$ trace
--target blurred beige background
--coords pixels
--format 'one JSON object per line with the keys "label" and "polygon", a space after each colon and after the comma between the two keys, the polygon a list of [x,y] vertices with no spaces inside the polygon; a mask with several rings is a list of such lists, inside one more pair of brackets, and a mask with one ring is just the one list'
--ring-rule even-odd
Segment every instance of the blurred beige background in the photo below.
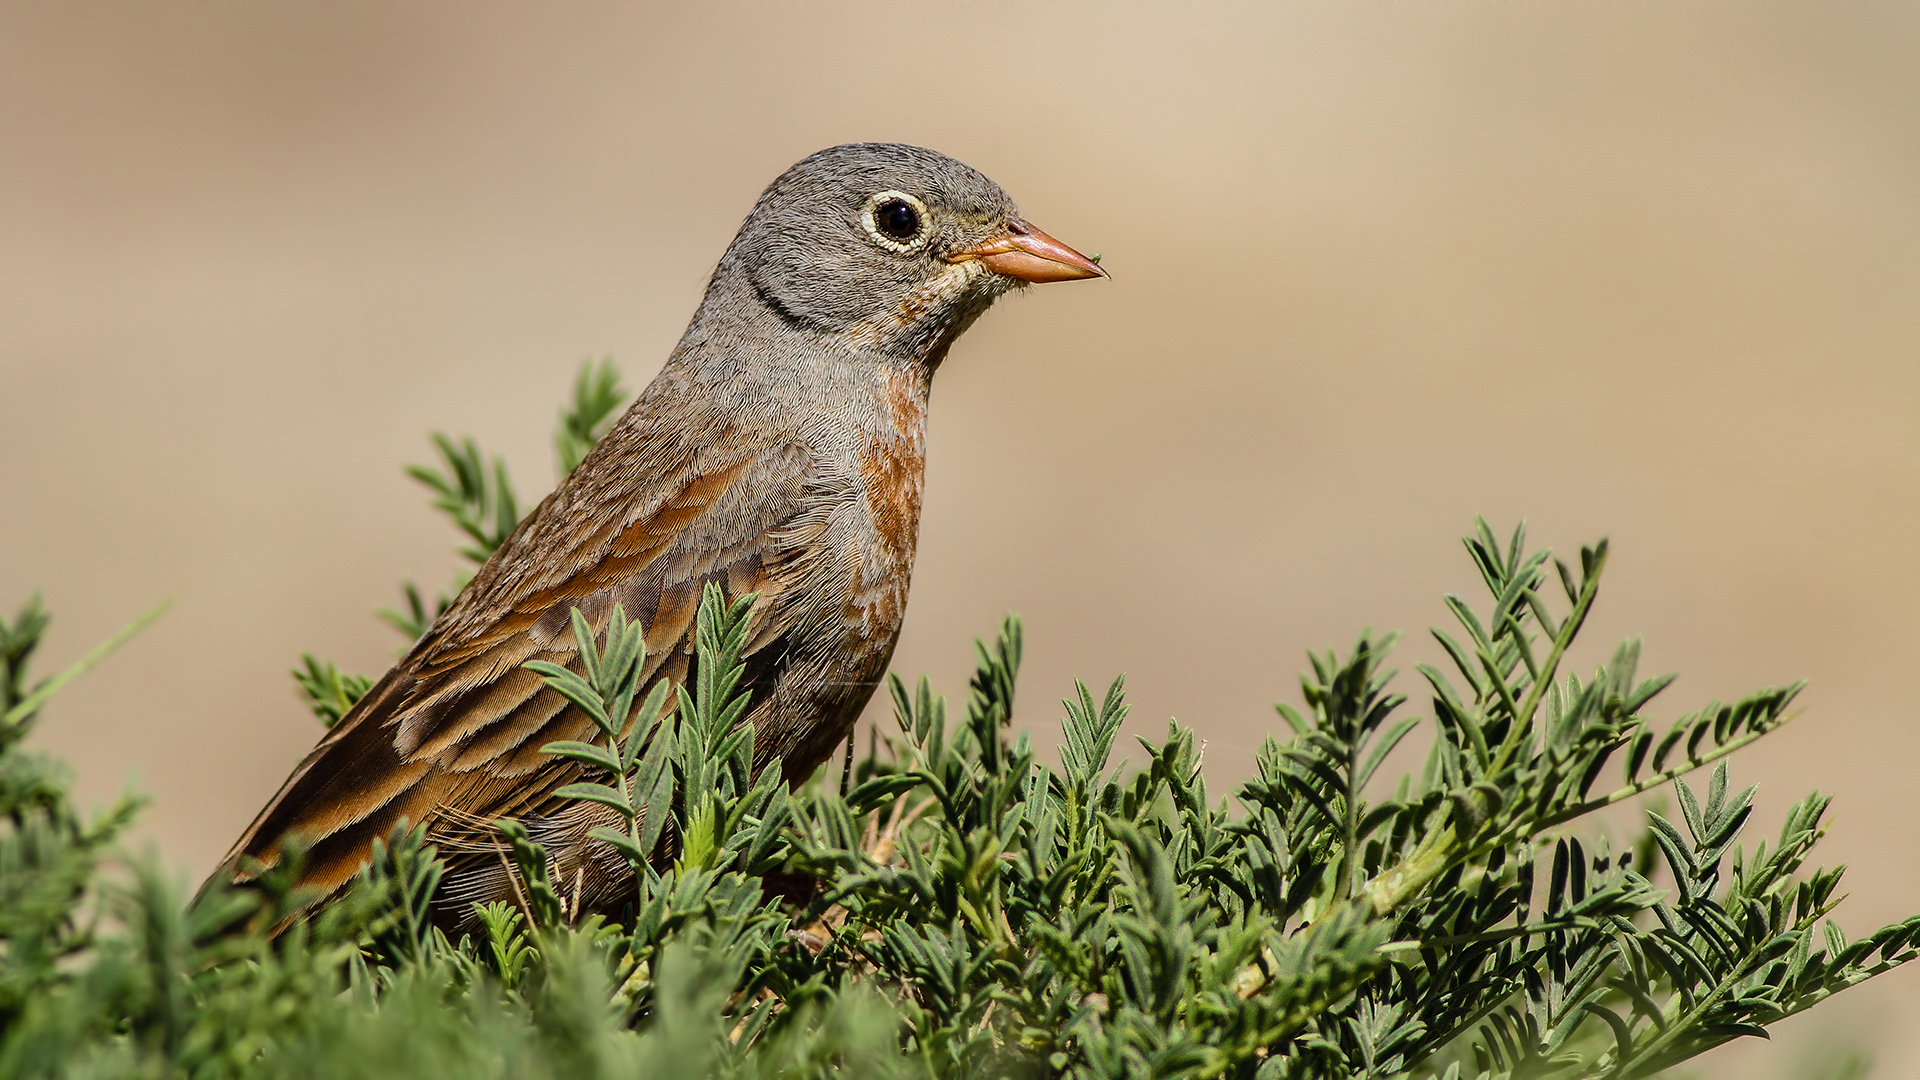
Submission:
{"label": "blurred beige background", "polygon": [[[1809,788],[1838,792],[1826,861],[1852,863],[1844,922],[1856,930],[1919,910],[1914,668],[1920,619],[1920,9],[1904,3],[1475,3],[747,5],[109,4],[0,1],[0,605],[43,591],[58,620],[41,670],[51,671],[165,595],[176,608],[48,713],[40,744],[70,758],[90,799],[136,784],[155,799],[145,824],[163,854],[198,879],[318,735],[285,674],[304,649],[375,674],[402,643],[372,616],[406,576],[437,587],[454,571],[454,536],[398,467],[428,458],[427,429],[469,434],[508,457],[529,503],[552,481],[551,421],[581,359],[612,352],[634,383],[651,376],[684,325],[713,263],[761,186],[797,157],[840,140],[911,140],[957,155],[1002,182],[1038,224],[1108,262],[1113,281],[1038,289],[990,314],[959,346],[938,379],[922,550],[898,668],[962,690],[970,639],[1016,608],[1029,620],[1024,722],[1047,741],[1072,678],[1130,673],[1135,730],[1156,735],[1175,714],[1204,736],[1220,783],[1241,778],[1310,647],[1345,646],[1363,625],[1409,630],[1401,666],[1429,657],[1442,593],[1478,587],[1456,539],[1480,512],[1567,552],[1604,533],[1617,547],[1583,664],[1629,633],[1645,634],[1650,668],[1683,671],[1665,712],[1807,676],[1804,719],[1739,759],[1735,780],[1761,783],[1762,829]],[[1899,972],[1759,1044],[1714,1056],[1715,1075],[1798,1075],[1826,1038],[1879,1046],[1881,1077],[1920,1075],[1920,970]]]}

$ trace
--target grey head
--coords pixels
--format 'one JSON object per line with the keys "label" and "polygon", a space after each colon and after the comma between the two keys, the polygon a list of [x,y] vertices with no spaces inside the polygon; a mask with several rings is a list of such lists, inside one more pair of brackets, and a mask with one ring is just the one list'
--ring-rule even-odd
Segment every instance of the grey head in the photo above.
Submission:
{"label": "grey head", "polygon": [[718,266],[688,338],[705,337],[725,322],[760,339],[798,336],[817,346],[836,346],[937,365],[954,338],[999,295],[1029,283],[1105,276],[1096,264],[1024,221],[1007,193],[984,174],[952,158],[917,146],[861,142],[820,150],[792,166],[766,188]]}

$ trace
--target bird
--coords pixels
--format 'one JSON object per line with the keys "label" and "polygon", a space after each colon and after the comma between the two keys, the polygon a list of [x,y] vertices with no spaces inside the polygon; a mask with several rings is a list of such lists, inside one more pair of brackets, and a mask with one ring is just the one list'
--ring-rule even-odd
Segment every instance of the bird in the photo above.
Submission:
{"label": "bird", "polygon": [[761,194],[716,266],[688,327],[656,377],[562,483],[528,514],[403,657],[318,742],[237,841],[208,884],[254,882],[299,837],[296,886],[325,901],[341,895],[396,826],[421,829],[448,862],[435,902],[436,920],[462,926],[477,903],[514,900],[518,873],[487,834],[495,821],[514,817],[548,850],[549,873],[574,911],[610,913],[631,890],[633,868],[620,853],[587,834],[615,812],[554,794],[581,777],[581,765],[542,752],[554,740],[593,739],[595,724],[525,665],[537,660],[581,670],[573,613],[603,635],[616,607],[645,633],[641,696],[658,683],[682,684],[691,670],[696,608],[707,585],[753,600],[743,660],[757,771],[777,767],[789,785],[803,781],[843,742],[886,671],[902,625],[920,524],[930,383],[955,341],[998,297],[1031,284],[1106,277],[1102,266],[1029,223],[999,184],[950,156],[904,143],[849,143],[814,152],[781,174]]}

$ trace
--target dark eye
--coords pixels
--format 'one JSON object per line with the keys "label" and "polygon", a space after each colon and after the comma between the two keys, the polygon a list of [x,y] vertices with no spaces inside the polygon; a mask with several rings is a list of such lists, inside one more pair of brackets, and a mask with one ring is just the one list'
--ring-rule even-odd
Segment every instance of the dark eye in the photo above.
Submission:
{"label": "dark eye", "polygon": [[912,205],[903,200],[894,199],[883,202],[875,208],[873,216],[875,226],[883,235],[902,242],[913,240],[919,233],[921,228],[920,214]]}

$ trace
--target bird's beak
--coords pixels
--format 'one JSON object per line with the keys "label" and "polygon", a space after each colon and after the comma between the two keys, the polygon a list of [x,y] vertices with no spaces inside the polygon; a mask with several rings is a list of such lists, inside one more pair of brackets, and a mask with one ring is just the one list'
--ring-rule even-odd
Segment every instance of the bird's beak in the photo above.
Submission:
{"label": "bird's beak", "polygon": [[1006,233],[972,248],[947,254],[947,261],[956,263],[976,258],[991,271],[1027,282],[1039,283],[1109,276],[1095,262],[1021,219],[1011,218]]}

